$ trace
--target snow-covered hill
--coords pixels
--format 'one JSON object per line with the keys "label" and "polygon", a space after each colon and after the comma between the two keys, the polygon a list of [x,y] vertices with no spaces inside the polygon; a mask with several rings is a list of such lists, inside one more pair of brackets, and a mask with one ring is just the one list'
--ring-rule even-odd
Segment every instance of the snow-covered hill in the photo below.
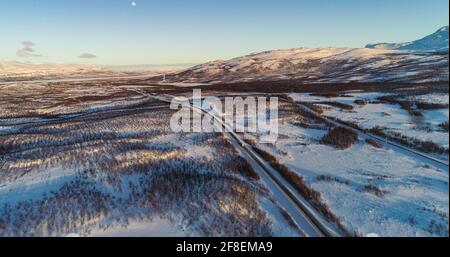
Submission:
{"label": "snow-covered hill", "polygon": [[438,31],[419,40],[403,43],[388,43],[370,44],[366,46],[367,48],[382,49],[399,50],[412,51],[431,52],[429,51],[435,52],[437,51],[448,52],[449,46],[449,28],[450,27],[446,26],[439,29]]}
{"label": "snow-covered hill", "polygon": [[221,60],[199,65],[170,76],[170,82],[202,83],[224,83],[267,80],[298,80],[308,83],[335,83],[358,82],[415,82],[448,81],[449,74],[448,61],[448,54],[438,53],[428,53],[410,52],[382,49],[356,48],[299,48],[297,49],[277,50],[253,54],[225,61]]}
{"label": "snow-covered hill", "polygon": [[18,79],[23,80],[27,79],[44,78],[69,77],[76,76],[96,75],[100,74],[105,75],[114,73],[106,68],[88,65],[68,64],[37,64],[21,62],[0,62],[0,80],[13,80]]}

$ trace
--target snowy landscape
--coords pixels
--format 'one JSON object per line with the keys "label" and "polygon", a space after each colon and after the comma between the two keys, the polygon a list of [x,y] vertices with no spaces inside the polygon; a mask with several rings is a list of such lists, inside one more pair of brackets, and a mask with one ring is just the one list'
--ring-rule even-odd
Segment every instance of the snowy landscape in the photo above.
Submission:
{"label": "snowy landscape", "polygon": [[[382,236],[448,236],[448,168],[443,170],[420,161],[412,156],[384,146],[374,144],[360,136],[348,147],[340,148],[324,142],[324,137],[334,129],[329,125],[311,117],[306,117],[291,111],[297,108],[290,103],[283,107],[284,111],[280,118],[280,132],[278,141],[273,144],[264,144],[256,143],[258,135],[250,135],[249,142],[256,147],[277,159],[279,163],[304,178],[305,183],[315,190],[320,193],[321,199],[337,217],[337,221],[348,230],[357,235],[366,235],[373,233]],[[441,140],[448,140],[448,134],[441,136]],[[364,96],[374,95],[369,93]]]}
{"label": "snowy landscape", "polygon": [[[449,144],[448,131],[443,124],[448,123],[449,117],[448,107],[449,105],[449,96],[445,93],[441,93],[421,95],[410,95],[410,92],[404,95],[393,93],[373,93],[343,92],[341,96],[332,97],[316,96],[309,94],[292,94],[291,96],[295,101],[302,102],[312,103],[322,109],[324,115],[357,125],[363,129],[368,130],[378,128],[394,136],[404,136],[414,140],[419,140],[425,142],[431,142],[442,148],[444,153],[443,158],[448,154]],[[408,100],[419,106],[427,104],[436,106],[437,107],[418,109],[410,111],[402,107],[401,102]],[[396,102],[383,101],[383,99],[390,99],[393,97],[400,100]]]}
{"label": "snowy landscape", "polygon": [[[368,44],[364,47],[342,47],[296,48],[264,51],[230,59],[211,61],[186,68],[182,65],[169,65],[151,69],[114,68],[102,65],[14,61],[0,61],[0,237],[300,237],[342,236],[347,237],[449,237],[449,74],[448,25],[427,36],[408,42]],[[190,112],[221,120],[216,126],[226,131],[177,132],[169,125],[176,111],[171,106],[173,99],[186,97]],[[221,105],[229,97],[257,97],[266,99],[277,97],[278,105],[268,110],[247,105],[242,115],[224,112],[216,102],[200,98],[200,108],[192,103],[193,89],[201,89],[203,96],[216,97]],[[248,130],[248,113],[254,111],[258,117],[265,117],[276,107],[277,117],[267,117],[279,125],[275,142],[263,142],[263,133]],[[227,114],[244,123],[244,131],[231,131],[223,121]],[[32,55],[34,44],[25,42],[17,54]],[[85,53],[78,58],[94,59],[95,55]]]}
{"label": "snowy landscape", "polygon": [[[121,231],[130,236],[146,235],[173,236],[181,235],[196,236],[303,236],[302,231],[288,219],[289,215],[281,209],[264,186],[258,183],[258,177],[247,162],[242,159],[222,135],[206,134],[176,134],[170,131],[167,118],[171,114],[167,104],[136,93],[134,88],[111,86],[108,93],[104,95],[105,85],[53,85],[53,97],[46,97],[48,84],[27,91],[20,84],[2,86],[1,158],[0,216],[1,236],[112,236]],[[30,96],[37,101],[27,102],[29,109],[20,100]],[[22,105],[21,111],[17,112],[17,104]]]}

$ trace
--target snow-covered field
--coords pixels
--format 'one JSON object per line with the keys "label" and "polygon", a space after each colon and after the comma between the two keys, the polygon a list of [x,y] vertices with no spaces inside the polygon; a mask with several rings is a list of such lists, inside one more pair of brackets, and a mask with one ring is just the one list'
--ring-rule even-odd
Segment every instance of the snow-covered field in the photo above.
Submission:
{"label": "snow-covered field", "polygon": [[301,236],[301,232],[295,224],[291,224],[284,212],[261,182],[252,176],[252,170],[221,134],[195,133],[174,134],[169,127],[169,118],[173,112],[163,103],[137,93],[134,86],[129,87],[92,83],[73,86],[64,83],[24,87],[19,90],[17,86],[0,86],[1,109],[0,124],[2,131],[0,138],[0,235],[5,236],[238,236]]}
{"label": "snow-covered field", "polygon": [[[141,221],[137,221],[135,220],[129,221],[125,224],[112,224],[108,227],[102,228],[98,228],[91,231],[90,236],[95,237],[182,237],[189,236],[189,234],[184,232],[183,229],[178,228],[171,222],[164,219],[158,218],[153,220]],[[78,236],[76,233],[69,236]]]}
{"label": "snow-covered field", "polygon": [[[7,236],[226,236],[299,236],[303,233],[293,224],[262,182],[252,176],[252,171],[221,134],[197,133],[173,133],[168,126],[171,113],[166,104],[143,94],[161,90],[158,86],[115,83],[107,82],[55,83],[19,84],[0,85],[0,234]],[[258,143],[256,134],[247,134],[263,149],[275,156],[279,161],[304,178],[306,184],[321,194],[320,198],[348,231],[362,236],[373,233],[383,236],[448,236],[448,208],[449,178],[448,171],[437,170],[409,156],[383,148],[376,148],[361,140],[346,150],[340,150],[320,142],[320,138],[327,133],[327,127],[318,120],[305,117],[288,103],[280,101],[278,140],[273,144]],[[346,92],[344,96],[329,97],[294,94],[290,96],[299,101],[311,102],[334,101],[352,105],[353,111],[346,111],[323,104],[327,116],[339,115],[344,120],[350,118],[362,126],[380,125],[407,133],[411,127],[409,114],[394,104],[372,103],[384,93]],[[448,111],[423,111],[423,122],[435,128],[440,121],[448,120]],[[448,94],[410,95],[417,101],[448,104]],[[368,104],[358,105],[353,102],[358,99],[365,99]],[[418,135],[430,136],[417,129]],[[439,139],[437,131],[432,131],[432,135]]]}
{"label": "snow-covered field", "polygon": [[[344,93],[340,96],[336,97],[313,96],[310,94],[291,94],[290,97],[299,102],[306,102],[315,103],[323,107],[324,115],[337,118],[341,120],[358,124],[362,129],[370,129],[378,126],[388,133],[399,133],[408,137],[418,139],[422,141],[431,141],[442,147],[448,149],[449,145],[449,136],[448,131],[443,131],[439,125],[449,120],[449,111],[447,107],[441,109],[421,111],[423,117],[415,117],[410,115],[407,110],[402,109],[399,104],[382,103],[375,100],[379,97],[391,94],[382,93]],[[432,93],[432,94],[412,96],[405,97],[408,99],[423,102],[444,104],[448,105],[449,99],[449,95],[444,93],[440,94]],[[352,106],[353,110],[347,110],[327,104],[320,104],[326,102],[337,102]],[[362,105],[355,103],[355,100],[361,100],[366,103]]]}
{"label": "snow-covered field", "polygon": [[[255,133],[251,138],[256,142],[257,146],[277,158],[281,164],[285,165],[304,178],[305,182],[313,189],[320,192],[322,200],[348,230],[362,236],[374,233],[380,236],[448,236],[449,218],[449,175],[448,170],[438,170],[425,164],[411,156],[401,154],[389,149],[375,147],[361,140],[346,150],[340,150],[332,146],[323,144],[320,139],[329,131],[319,122],[288,111],[285,106],[280,108],[280,117],[279,136],[277,142],[273,144],[265,144],[258,141]],[[361,93],[359,97],[368,98],[375,98],[379,94],[371,93]],[[299,99],[304,100],[316,98],[304,95],[296,95]]]}

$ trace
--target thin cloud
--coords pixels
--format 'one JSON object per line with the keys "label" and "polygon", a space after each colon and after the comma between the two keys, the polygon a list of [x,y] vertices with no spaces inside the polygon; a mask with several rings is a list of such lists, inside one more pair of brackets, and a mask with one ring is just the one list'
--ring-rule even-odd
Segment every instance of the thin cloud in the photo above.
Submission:
{"label": "thin cloud", "polygon": [[97,56],[93,54],[89,53],[84,53],[80,55],[79,58],[86,59],[92,59],[97,58]]}
{"label": "thin cloud", "polygon": [[33,57],[43,57],[43,55],[33,53],[35,52],[35,51],[33,47],[36,44],[30,41],[23,41],[22,44],[23,47],[16,52],[18,53],[16,53],[18,57],[26,58]]}
{"label": "thin cloud", "polygon": [[22,45],[26,47],[31,47],[35,46],[35,43],[31,41],[24,41],[23,40]]}
{"label": "thin cloud", "polygon": [[24,47],[22,50],[29,52],[34,52],[34,49],[30,47]]}

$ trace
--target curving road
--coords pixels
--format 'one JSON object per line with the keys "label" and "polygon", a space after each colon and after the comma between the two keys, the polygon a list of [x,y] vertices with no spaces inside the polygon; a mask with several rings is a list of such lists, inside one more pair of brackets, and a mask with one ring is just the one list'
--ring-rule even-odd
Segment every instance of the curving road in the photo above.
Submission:
{"label": "curving road", "polygon": [[[212,115],[215,120],[219,121],[221,125],[225,130],[229,140],[239,151],[242,157],[246,159],[258,174],[263,182],[271,192],[279,204],[290,214],[305,236],[312,237],[337,237],[341,236],[337,229],[322,217],[309,203],[304,197],[299,194],[295,188],[287,181],[265,160],[247,144],[226,124],[221,119],[202,109],[197,108],[191,104],[192,109],[207,115]],[[174,96],[168,95],[148,94],[156,99],[167,102],[171,102]]]}

